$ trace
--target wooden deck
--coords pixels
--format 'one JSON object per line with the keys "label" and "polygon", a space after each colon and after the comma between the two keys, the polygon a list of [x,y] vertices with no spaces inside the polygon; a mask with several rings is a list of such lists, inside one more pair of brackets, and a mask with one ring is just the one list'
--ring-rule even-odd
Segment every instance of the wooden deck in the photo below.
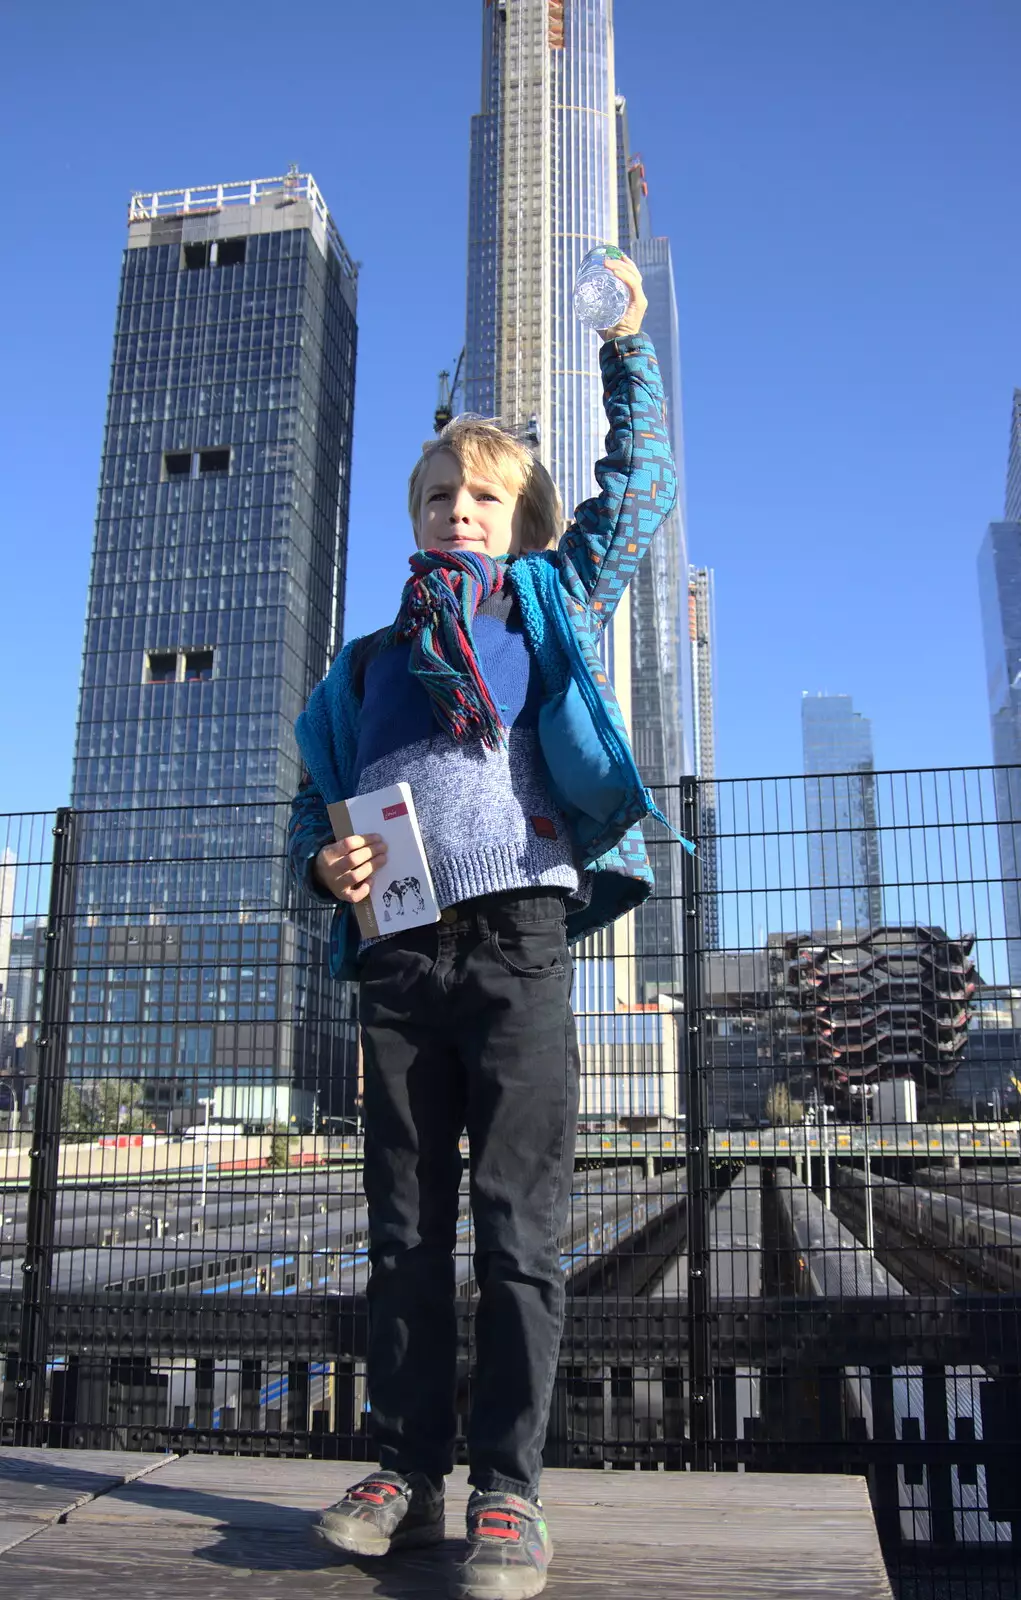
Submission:
{"label": "wooden deck", "polygon": [[[367,1469],[361,1464],[236,1458],[0,1449],[0,1591],[25,1600],[73,1600],[92,1595],[108,1600],[343,1600],[444,1596],[461,1547],[467,1474],[460,1468],[448,1484],[448,1541],[436,1550],[379,1561],[332,1561],[306,1540],[310,1513],[331,1501]],[[843,1476],[722,1474],[718,1475],[550,1470],[543,1477],[543,1496],[556,1549],[546,1593],[554,1600],[591,1600],[609,1595],[645,1600],[884,1600],[891,1597],[863,1479]]]}

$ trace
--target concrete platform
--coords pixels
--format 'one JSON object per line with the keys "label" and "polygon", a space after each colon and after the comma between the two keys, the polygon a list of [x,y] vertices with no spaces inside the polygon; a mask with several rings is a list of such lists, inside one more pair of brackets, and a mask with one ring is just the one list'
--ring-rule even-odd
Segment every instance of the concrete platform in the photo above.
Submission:
{"label": "concrete platform", "polygon": [[[361,1464],[197,1456],[150,1456],[0,1449],[0,1590],[26,1600],[74,1600],[90,1592],[111,1600],[273,1600],[355,1600],[445,1595],[462,1547],[466,1473],[460,1468],[448,1483],[447,1543],[436,1550],[379,1561],[332,1561],[305,1538],[309,1514],[331,1501],[367,1469]],[[556,1549],[546,1593],[564,1600],[593,1600],[608,1595],[666,1600],[891,1600],[864,1480],[856,1477],[770,1474],[685,1474],[551,1470],[544,1475],[543,1496]]]}

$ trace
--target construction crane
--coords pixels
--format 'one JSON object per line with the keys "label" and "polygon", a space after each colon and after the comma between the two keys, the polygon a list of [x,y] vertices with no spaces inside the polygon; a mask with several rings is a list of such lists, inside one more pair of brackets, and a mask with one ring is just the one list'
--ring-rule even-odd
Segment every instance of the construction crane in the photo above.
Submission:
{"label": "construction crane", "polygon": [[464,361],[465,351],[463,347],[457,360],[452,382],[449,370],[444,370],[439,373],[439,384],[438,401],[434,416],[434,430],[438,435],[454,416],[454,400],[461,386],[461,377]]}

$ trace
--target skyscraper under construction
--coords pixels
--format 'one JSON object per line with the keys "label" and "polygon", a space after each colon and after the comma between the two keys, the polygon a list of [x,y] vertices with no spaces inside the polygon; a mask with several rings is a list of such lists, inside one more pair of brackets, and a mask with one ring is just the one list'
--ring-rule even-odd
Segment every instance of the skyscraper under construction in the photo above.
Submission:
{"label": "skyscraper under construction", "polygon": [[[615,87],[612,0],[483,0],[482,109],[472,122],[464,398],[467,409],[499,419],[535,447],[559,487],[567,512],[594,492],[593,470],[605,436],[598,338],[573,315],[573,283],[584,254],[600,243],[618,241],[642,269],[650,308],[645,325],[657,349],[667,397],[667,416],[683,490],[608,633],[605,658],[647,783],[674,786],[683,771],[692,771],[691,671],[686,625],[687,576],[677,318],[669,240],[651,236],[640,160],[629,151],[626,108]],[[675,982],[680,933],[673,882],[676,851],[652,824],[647,831],[662,898],[641,910],[634,937],[642,989],[669,987]]]}

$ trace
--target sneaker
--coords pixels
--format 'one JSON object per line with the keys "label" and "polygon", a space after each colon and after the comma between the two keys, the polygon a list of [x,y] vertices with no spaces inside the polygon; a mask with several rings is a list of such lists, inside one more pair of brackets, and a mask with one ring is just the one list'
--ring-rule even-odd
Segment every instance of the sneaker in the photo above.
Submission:
{"label": "sneaker", "polygon": [[541,1503],[501,1492],[475,1493],[470,1498],[467,1511],[467,1555],[459,1573],[459,1594],[472,1600],[527,1600],[544,1589],[553,1548]]}
{"label": "sneaker", "polygon": [[350,1487],[342,1499],[324,1510],[312,1526],[312,1537],[336,1550],[367,1556],[383,1556],[390,1550],[441,1543],[444,1537],[444,1495],[425,1474],[411,1473],[407,1479],[389,1471],[377,1471]]}

